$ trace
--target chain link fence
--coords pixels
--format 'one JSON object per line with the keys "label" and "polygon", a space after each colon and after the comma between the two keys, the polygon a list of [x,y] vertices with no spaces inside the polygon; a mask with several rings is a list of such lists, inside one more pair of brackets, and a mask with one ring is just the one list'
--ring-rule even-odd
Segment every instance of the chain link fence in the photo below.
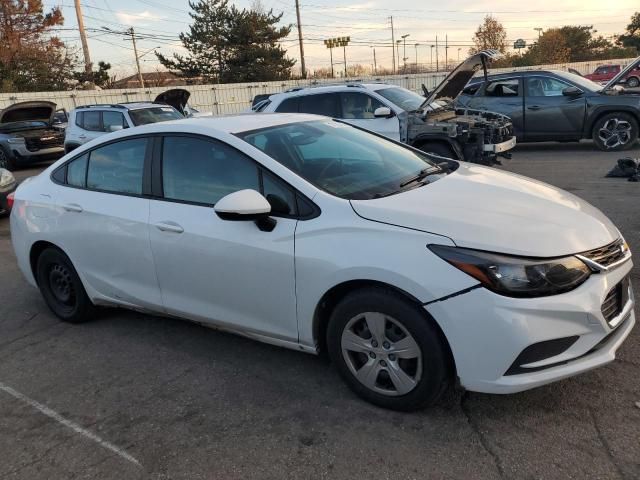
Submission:
{"label": "chain link fence", "polygon": [[[192,93],[189,102],[190,106],[202,112],[211,112],[215,115],[232,114],[246,111],[250,108],[253,97],[258,94],[266,94],[283,92],[292,88],[303,86],[350,82],[383,82],[400,86],[422,94],[422,84],[430,91],[445,78],[448,72],[429,73],[383,76],[367,76],[345,80],[328,79],[228,84],[203,85],[176,87],[159,87],[139,89],[114,89],[106,90],[10,93],[0,94],[0,109],[15,103],[33,100],[55,101],[59,108],[64,108],[69,111],[78,106],[90,104],[114,104],[124,102],[153,101],[158,94],[171,88],[183,88]],[[582,74],[593,72],[600,64],[617,64],[626,65],[634,59],[581,62],[516,68],[492,69],[491,73],[532,69],[539,70],[547,70],[551,69],[562,70],[574,69]]]}

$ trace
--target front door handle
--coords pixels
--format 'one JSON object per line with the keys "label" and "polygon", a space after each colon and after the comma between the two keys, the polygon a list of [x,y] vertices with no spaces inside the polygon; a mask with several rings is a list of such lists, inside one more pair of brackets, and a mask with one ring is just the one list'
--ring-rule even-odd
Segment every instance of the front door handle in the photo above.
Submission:
{"label": "front door handle", "polygon": [[527,107],[529,110],[533,110],[536,111],[541,109],[541,107],[537,105],[534,105]]}
{"label": "front door handle", "polygon": [[86,135],[82,134],[77,137],[81,139],[86,139],[87,137]]}
{"label": "front door handle", "polygon": [[71,212],[79,213],[83,212],[83,208],[80,205],[73,203],[69,204],[67,204],[63,206],[64,210]]}
{"label": "front door handle", "polygon": [[159,222],[155,224],[155,227],[159,230],[165,232],[178,233],[182,233],[185,231],[184,230],[181,226],[174,222],[166,221],[168,222]]}

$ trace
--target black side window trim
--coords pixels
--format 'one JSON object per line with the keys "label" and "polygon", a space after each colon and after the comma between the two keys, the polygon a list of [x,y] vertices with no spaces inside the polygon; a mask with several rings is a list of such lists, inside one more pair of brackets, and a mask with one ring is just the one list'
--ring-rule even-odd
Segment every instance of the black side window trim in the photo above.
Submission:
{"label": "black side window trim", "polygon": [[199,206],[211,208],[215,205],[211,204],[165,198],[163,194],[162,179],[162,154],[164,137],[190,137],[221,144],[233,150],[253,163],[256,167],[259,178],[259,186],[263,193],[263,185],[262,172],[266,172],[284,185],[293,192],[296,202],[295,208],[299,212],[298,196],[307,204],[312,207],[313,213],[305,216],[297,215],[286,215],[274,213],[271,216],[279,218],[288,218],[300,220],[309,220],[315,218],[320,215],[321,211],[319,207],[307,197],[274,172],[268,169],[251,157],[230,144],[214,138],[204,135],[180,132],[164,132],[160,135],[156,135],[154,140],[153,151],[153,159],[150,167],[151,181],[151,189],[150,196],[155,200]]}
{"label": "black side window trim", "polygon": [[[151,195],[151,187],[150,182],[154,143],[157,135],[153,134],[144,134],[142,135],[134,135],[109,141],[96,146],[92,149],[83,151],[75,155],[54,170],[50,176],[50,180],[55,184],[68,188],[108,194],[139,198],[149,198]],[[75,186],[67,184],[67,168],[68,164],[84,155],[88,155],[87,167],[85,170],[85,185],[87,185],[87,178],[91,155],[93,151],[112,144],[130,140],[141,139],[147,139],[145,150],[145,156],[143,166],[142,189],[142,194],[135,194],[88,188]],[[65,168],[64,177],[64,184],[55,178],[57,172]]]}

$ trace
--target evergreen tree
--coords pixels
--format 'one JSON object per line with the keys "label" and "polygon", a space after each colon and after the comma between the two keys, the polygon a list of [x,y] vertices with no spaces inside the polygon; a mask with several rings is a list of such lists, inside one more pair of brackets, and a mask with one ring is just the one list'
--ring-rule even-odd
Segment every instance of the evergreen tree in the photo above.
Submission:
{"label": "evergreen tree", "polygon": [[189,13],[193,20],[188,32],[180,34],[181,42],[188,52],[187,56],[175,54],[171,59],[159,53],[156,54],[160,62],[167,68],[185,77],[203,77],[205,81],[234,82],[269,81],[289,78],[295,61],[286,57],[286,51],[277,43],[291,32],[291,26],[277,27],[283,15],[275,15],[271,9],[267,13],[261,9],[240,10],[228,4],[228,0],[199,0],[188,3],[193,11]]}

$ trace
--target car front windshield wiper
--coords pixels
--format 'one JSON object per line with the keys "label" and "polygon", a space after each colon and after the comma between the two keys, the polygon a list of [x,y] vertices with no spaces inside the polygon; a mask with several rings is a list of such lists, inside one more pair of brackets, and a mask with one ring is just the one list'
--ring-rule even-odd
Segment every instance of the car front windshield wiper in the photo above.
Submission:
{"label": "car front windshield wiper", "polygon": [[403,188],[413,183],[419,182],[428,176],[437,173],[444,173],[444,169],[438,166],[434,166],[436,167],[431,167],[420,170],[420,172],[414,176],[405,181],[398,186],[401,188]]}

